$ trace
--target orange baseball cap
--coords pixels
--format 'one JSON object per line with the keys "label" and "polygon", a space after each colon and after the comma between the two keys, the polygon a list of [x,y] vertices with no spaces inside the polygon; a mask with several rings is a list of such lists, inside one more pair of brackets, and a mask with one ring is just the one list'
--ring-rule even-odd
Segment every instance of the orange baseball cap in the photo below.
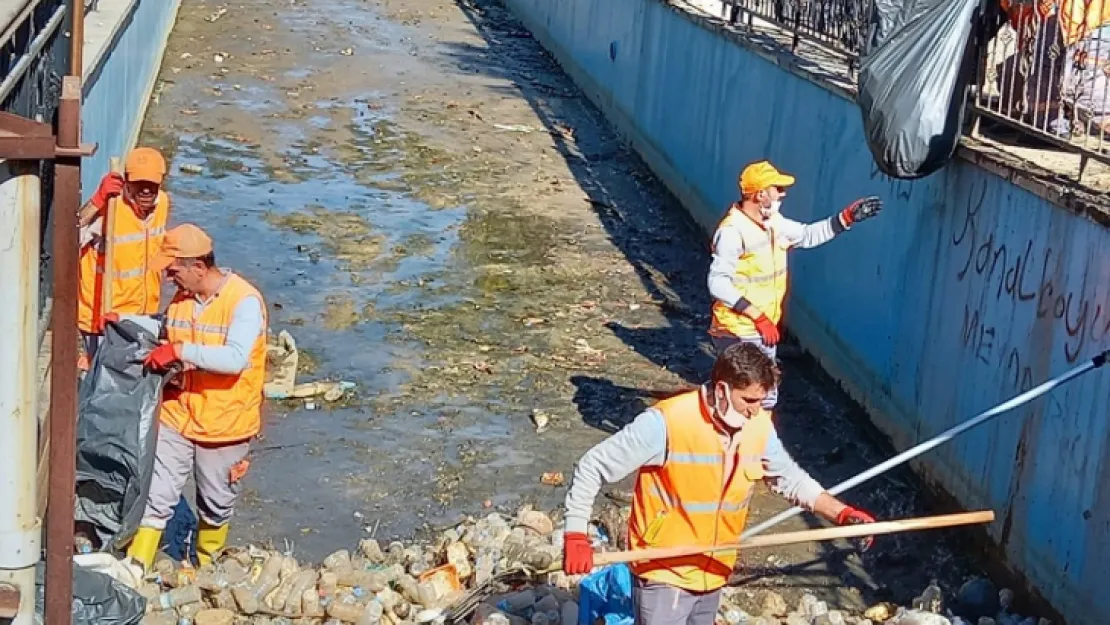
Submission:
{"label": "orange baseball cap", "polygon": [[152,266],[157,271],[162,271],[171,265],[176,258],[199,258],[211,253],[213,250],[211,238],[200,228],[192,224],[183,224],[167,231],[163,239],[161,248],[152,260]]}
{"label": "orange baseball cap", "polygon": [[132,150],[127,157],[124,172],[127,179],[131,181],[145,181],[157,184],[162,184],[167,169],[165,160],[160,152],[153,148],[142,147]]}
{"label": "orange baseball cap", "polygon": [[739,185],[742,195],[747,196],[772,187],[780,186],[785,187],[793,185],[795,181],[794,177],[780,172],[767,161],[763,160],[749,165],[742,171],[739,180]]}

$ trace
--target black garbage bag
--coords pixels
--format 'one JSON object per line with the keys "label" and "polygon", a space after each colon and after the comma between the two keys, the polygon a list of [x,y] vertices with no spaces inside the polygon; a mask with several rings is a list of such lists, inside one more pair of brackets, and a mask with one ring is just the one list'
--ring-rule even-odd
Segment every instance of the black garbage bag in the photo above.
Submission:
{"label": "black garbage bag", "polygon": [[938,170],[953,156],[961,133],[967,88],[975,67],[975,33],[982,24],[978,17],[979,0],[875,0],[871,27],[859,74],[858,103],[862,113],[867,143],[879,170],[891,177],[905,179],[921,178]]}
{"label": "black garbage bag", "polygon": [[[146,599],[136,591],[117,581],[108,575],[74,566],[73,573],[73,598],[71,612],[73,625],[135,625],[141,622],[146,610]],[[37,622],[42,623],[44,619],[45,591],[44,580],[45,566],[41,563],[36,566],[36,610]]]}
{"label": "black garbage bag", "polygon": [[140,522],[146,503],[153,467],[159,408],[164,378],[160,374],[149,372],[142,366],[142,358],[157,345],[157,322],[147,317],[107,324],[105,334],[79,390],[78,406],[75,522],[80,531],[91,531],[94,542],[103,551],[118,552],[130,541]]}

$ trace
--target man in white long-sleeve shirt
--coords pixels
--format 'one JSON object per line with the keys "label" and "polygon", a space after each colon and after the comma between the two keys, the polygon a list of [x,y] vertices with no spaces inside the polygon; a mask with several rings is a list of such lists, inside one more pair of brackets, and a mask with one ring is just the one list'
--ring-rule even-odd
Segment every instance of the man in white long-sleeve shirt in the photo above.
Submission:
{"label": "man in white long-sleeve shirt", "polygon": [[[871,515],[838,501],[793,461],[779,441],[769,413],[761,406],[768,390],[777,384],[779,373],[772,359],[751,343],[738,343],[724,350],[715,362],[710,384],[662,401],[638,416],[631,424],[587,452],[577,464],[565,504],[564,571],[569,574],[586,574],[593,568],[593,553],[585,533],[594,501],[603,483],[613,483],[637,471],[629,528],[629,541],[631,550],[697,545],[712,546],[736,542],[744,529],[755,483],[762,480],[777,494],[839,525],[875,522]],[[727,583],[736,559],[736,552],[721,552],[632,563],[634,579],[633,600],[638,625],[712,625],[718,607],[721,587]]]}
{"label": "man in white long-sleeve shirt", "polygon": [[141,525],[127,553],[150,567],[162,534],[190,474],[195,476],[200,523],[196,548],[202,565],[209,563],[226,541],[228,525],[239,490],[239,482],[246,471],[250,440],[260,431],[266,351],[266,309],[261,294],[242,277],[216,266],[211,240],[200,228],[187,223],[167,232],[156,263],[179,288],[165,314],[164,341],[146,357],[145,364],[157,371],[181,369],[165,387],[159,416],[160,424],[149,496]]}
{"label": "man in white long-sleeve shirt", "polygon": [[[713,238],[713,257],[708,276],[708,287],[713,301],[710,337],[718,354],[727,346],[739,341],[756,343],[773,359],[780,337],[779,328],[787,287],[787,251],[794,248],[811,248],[824,244],[856,223],[876,215],[883,206],[878,197],[868,197],[857,201],[827,219],[807,225],[788,219],[779,212],[788,187],[795,183],[794,177],[780,172],[765,160],[746,166],[739,179],[742,200],[732,206],[719,225]],[[772,389],[765,403],[766,408],[771,409],[777,404],[777,389]]]}

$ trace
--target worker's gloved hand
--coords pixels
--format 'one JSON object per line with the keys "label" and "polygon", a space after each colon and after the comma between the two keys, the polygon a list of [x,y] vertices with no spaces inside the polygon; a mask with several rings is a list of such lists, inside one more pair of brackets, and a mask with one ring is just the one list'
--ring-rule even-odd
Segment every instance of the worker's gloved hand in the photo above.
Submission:
{"label": "worker's gloved hand", "polygon": [[110,312],[102,315],[95,321],[92,329],[94,334],[103,334],[105,326],[109,323],[119,323],[120,319],[118,313]]}
{"label": "worker's gloved hand", "polygon": [[566,574],[571,575],[589,574],[593,568],[593,551],[585,533],[579,532],[565,532],[564,537],[564,556],[563,569]]}
{"label": "worker's gloved hand", "polygon": [[780,341],[780,333],[776,325],[764,314],[760,314],[757,318],[754,319],[754,324],[764,343],[768,346],[774,346]]}
{"label": "worker's gloved hand", "polygon": [[[848,525],[874,523],[876,519],[868,513],[859,509],[847,505],[838,515],[836,519],[836,523],[841,526]],[[873,545],[874,539],[873,535],[861,539],[860,551],[866,551]]]}
{"label": "worker's gloved hand", "polygon": [[124,180],[121,174],[112,172],[105,176],[101,181],[91,200],[94,205],[102,209],[107,206],[109,199],[121,195],[124,184]]}
{"label": "worker's gloved hand", "polygon": [[868,219],[876,215],[882,210],[883,204],[881,199],[876,196],[869,196],[856,201],[841,211],[840,218],[845,227],[850,227],[855,223]]}
{"label": "worker's gloved hand", "polygon": [[177,345],[170,343],[163,343],[149,353],[144,360],[144,365],[153,370],[168,370],[173,363],[180,361],[180,353]]}

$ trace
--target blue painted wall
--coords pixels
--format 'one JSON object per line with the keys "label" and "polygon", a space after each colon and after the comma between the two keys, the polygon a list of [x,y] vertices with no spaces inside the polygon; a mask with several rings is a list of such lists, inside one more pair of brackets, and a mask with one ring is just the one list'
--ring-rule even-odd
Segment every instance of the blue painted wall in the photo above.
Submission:
{"label": "blue painted wall", "polygon": [[[765,157],[799,178],[783,208],[788,216],[807,221],[825,217],[861,195],[878,194],[888,202],[885,214],[819,249],[794,252],[787,323],[806,348],[868,408],[877,424],[905,448],[1081,362],[1110,345],[1110,232],[966,161],[957,160],[927,180],[893,181],[876,172],[864,140],[859,112],[847,96],[807,79],[658,0],[506,0],[508,4],[624,133],[702,224],[710,228],[736,196],[735,176],[746,163]],[[1110,575],[1110,410],[1110,371],[1094,373],[1045,398],[928,454],[919,468],[972,508],[993,508],[1000,519],[988,530],[1009,558],[1073,625],[1110,624],[1110,594],[1100,590]]]}
{"label": "blue painted wall", "polygon": [[[98,152],[82,162],[82,196],[86,200],[94,193],[102,176],[109,171],[109,159],[113,156],[125,157],[136,138],[144,116],[151,86],[156,78],[163,50],[176,16],[180,0],[133,0],[123,13],[107,52],[96,66],[86,69],[82,115],[82,140],[87,143],[99,143]],[[89,19],[97,18],[99,14],[91,13]],[[90,46],[86,46],[86,55],[90,54]]]}

